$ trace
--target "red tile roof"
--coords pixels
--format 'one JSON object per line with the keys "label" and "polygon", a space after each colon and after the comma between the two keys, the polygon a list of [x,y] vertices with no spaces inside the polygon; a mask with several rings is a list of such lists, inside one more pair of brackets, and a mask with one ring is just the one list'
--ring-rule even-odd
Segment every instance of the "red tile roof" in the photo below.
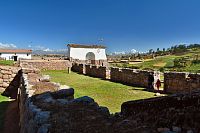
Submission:
{"label": "red tile roof", "polygon": [[89,45],[75,44],[68,44],[67,46],[75,48],[107,48],[105,46],[101,45]]}
{"label": "red tile roof", "polygon": [[32,50],[24,49],[0,49],[0,53],[32,53]]}

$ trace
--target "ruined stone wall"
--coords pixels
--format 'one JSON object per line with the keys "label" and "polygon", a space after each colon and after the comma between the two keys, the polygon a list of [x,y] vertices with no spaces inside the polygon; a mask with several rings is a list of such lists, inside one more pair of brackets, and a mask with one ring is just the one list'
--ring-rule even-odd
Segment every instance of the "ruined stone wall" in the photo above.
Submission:
{"label": "ruined stone wall", "polygon": [[111,68],[110,76],[110,80],[116,82],[124,83],[125,84],[132,85],[140,87],[148,87],[148,78],[150,73],[149,71],[145,71],[133,69],[123,68]]}
{"label": "ruined stone wall", "polygon": [[167,72],[169,73],[164,73],[164,89],[166,93],[170,93],[183,92],[189,92],[196,89],[200,89],[200,74],[192,74],[181,72]]}
{"label": "ruined stone wall", "polygon": [[73,64],[71,69],[73,70],[71,71],[77,72],[81,74],[84,74],[85,72],[85,65],[84,64],[80,64],[74,63],[76,64]]}
{"label": "ruined stone wall", "polygon": [[28,77],[27,73],[22,73],[21,80],[21,86],[19,92],[19,104],[20,116],[20,120],[19,125],[20,123],[20,133],[30,133],[43,132],[47,132],[50,125],[48,122],[48,119],[50,115],[50,112],[48,111],[43,111],[35,105],[34,105],[32,97],[33,93],[32,87],[31,86],[28,81]]}
{"label": "ruined stone wall", "polygon": [[0,66],[0,67],[0,92],[4,92],[6,90],[15,90],[13,89],[18,90],[14,88],[18,87],[16,88],[18,88],[19,84],[19,82],[18,82],[20,77],[19,77],[18,73],[20,69],[19,67],[2,66]]}
{"label": "ruined stone wall", "polygon": [[98,66],[85,65],[85,74],[89,76],[96,77],[104,79],[106,79],[107,75],[106,77],[106,67]]}
{"label": "ruined stone wall", "polygon": [[50,61],[46,60],[21,60],[20,62],[20,66],[24,68],[34,68],[42,70],[67,70],[67,69],[72,67],[71,62],[67,60],[48,60]]}
{"label": "ruined stone wall", "polygon": [[193,91],[192,93],[182,93],[176,94],[169,96],[153,98],[134,101],[129,101],[122,104],[121,109],[121,115],[130,121],[137,123],[135,128],[141,124],[142,125],[148,129],[154,128],[158,132],[172,131],[175,132],[184,132],[182,133],[189,132],[199,132],[200,130],[199,124],[200,124],[199,120],[197,119],[200,117],[199,113],[200,111],[200,92],[196,91],[197,92]]}

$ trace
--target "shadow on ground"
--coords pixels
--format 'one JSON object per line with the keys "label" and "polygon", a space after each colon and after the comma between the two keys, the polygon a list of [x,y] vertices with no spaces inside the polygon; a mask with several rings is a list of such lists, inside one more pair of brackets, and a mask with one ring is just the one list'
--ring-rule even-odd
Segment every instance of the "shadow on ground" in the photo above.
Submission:
{"label": "shadow on ground", "polygon": [[0,102],[0,132],[3,133],[19,133],[19,116],[18,101],[14,99],[11,101],[4,101]]}

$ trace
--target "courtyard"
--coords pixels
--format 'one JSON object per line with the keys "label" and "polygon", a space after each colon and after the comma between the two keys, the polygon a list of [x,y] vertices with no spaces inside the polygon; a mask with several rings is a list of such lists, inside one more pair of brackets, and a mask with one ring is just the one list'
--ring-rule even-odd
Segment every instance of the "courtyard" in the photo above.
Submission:
{"label": "courtyard", "polygon": [[61,70],[47,70],[49,71],[44,71],[41,73],[45,74],[50,75],[51,79],[51,81],[55,82],[72,87],[75,91],[75,98],[77,98],[83,96],[88,96],[93,98],[100,106],[104,106],[108,107],[111,113],[120,112],[121,104],[124,102],[132,100],[146,99],[147,98],[155,97],[154,94],[156,93],[149,92],[144,89],[146,88],[141,88],[130,86],[124,85],[120,83],[116,83],[109,81],[91,77],[79,74],[72,72],[68,75],[67,71]]}

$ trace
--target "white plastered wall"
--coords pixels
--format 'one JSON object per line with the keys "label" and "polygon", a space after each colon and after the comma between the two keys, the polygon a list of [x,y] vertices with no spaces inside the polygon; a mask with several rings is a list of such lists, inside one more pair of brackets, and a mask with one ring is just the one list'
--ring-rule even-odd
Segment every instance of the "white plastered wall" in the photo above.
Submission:
{"label": "white plastered wall", "polygon": [[31,59],[31,54],[26,55],[28,54],[26,53],[15,53],[17,54],[12,53],[14,54],[10,53],[12,54],[6,53],[2,53],[0,56],[0,57],[5,59],[8,60],[13,60],[15,59],[11,57],[16,56],[17,56],[17,59],[21,59],[19,58],[24,59]]}
{"label": "white plastered wall", "polygon": [[70,58],[74,59],[85,60],[86,60],[86,54],[89,52],[93,52],[95,55],[95,60],[107,60],[105,49],[101,48],[74,48],[70,47],[69,49],[69,53],[68,53]]}

